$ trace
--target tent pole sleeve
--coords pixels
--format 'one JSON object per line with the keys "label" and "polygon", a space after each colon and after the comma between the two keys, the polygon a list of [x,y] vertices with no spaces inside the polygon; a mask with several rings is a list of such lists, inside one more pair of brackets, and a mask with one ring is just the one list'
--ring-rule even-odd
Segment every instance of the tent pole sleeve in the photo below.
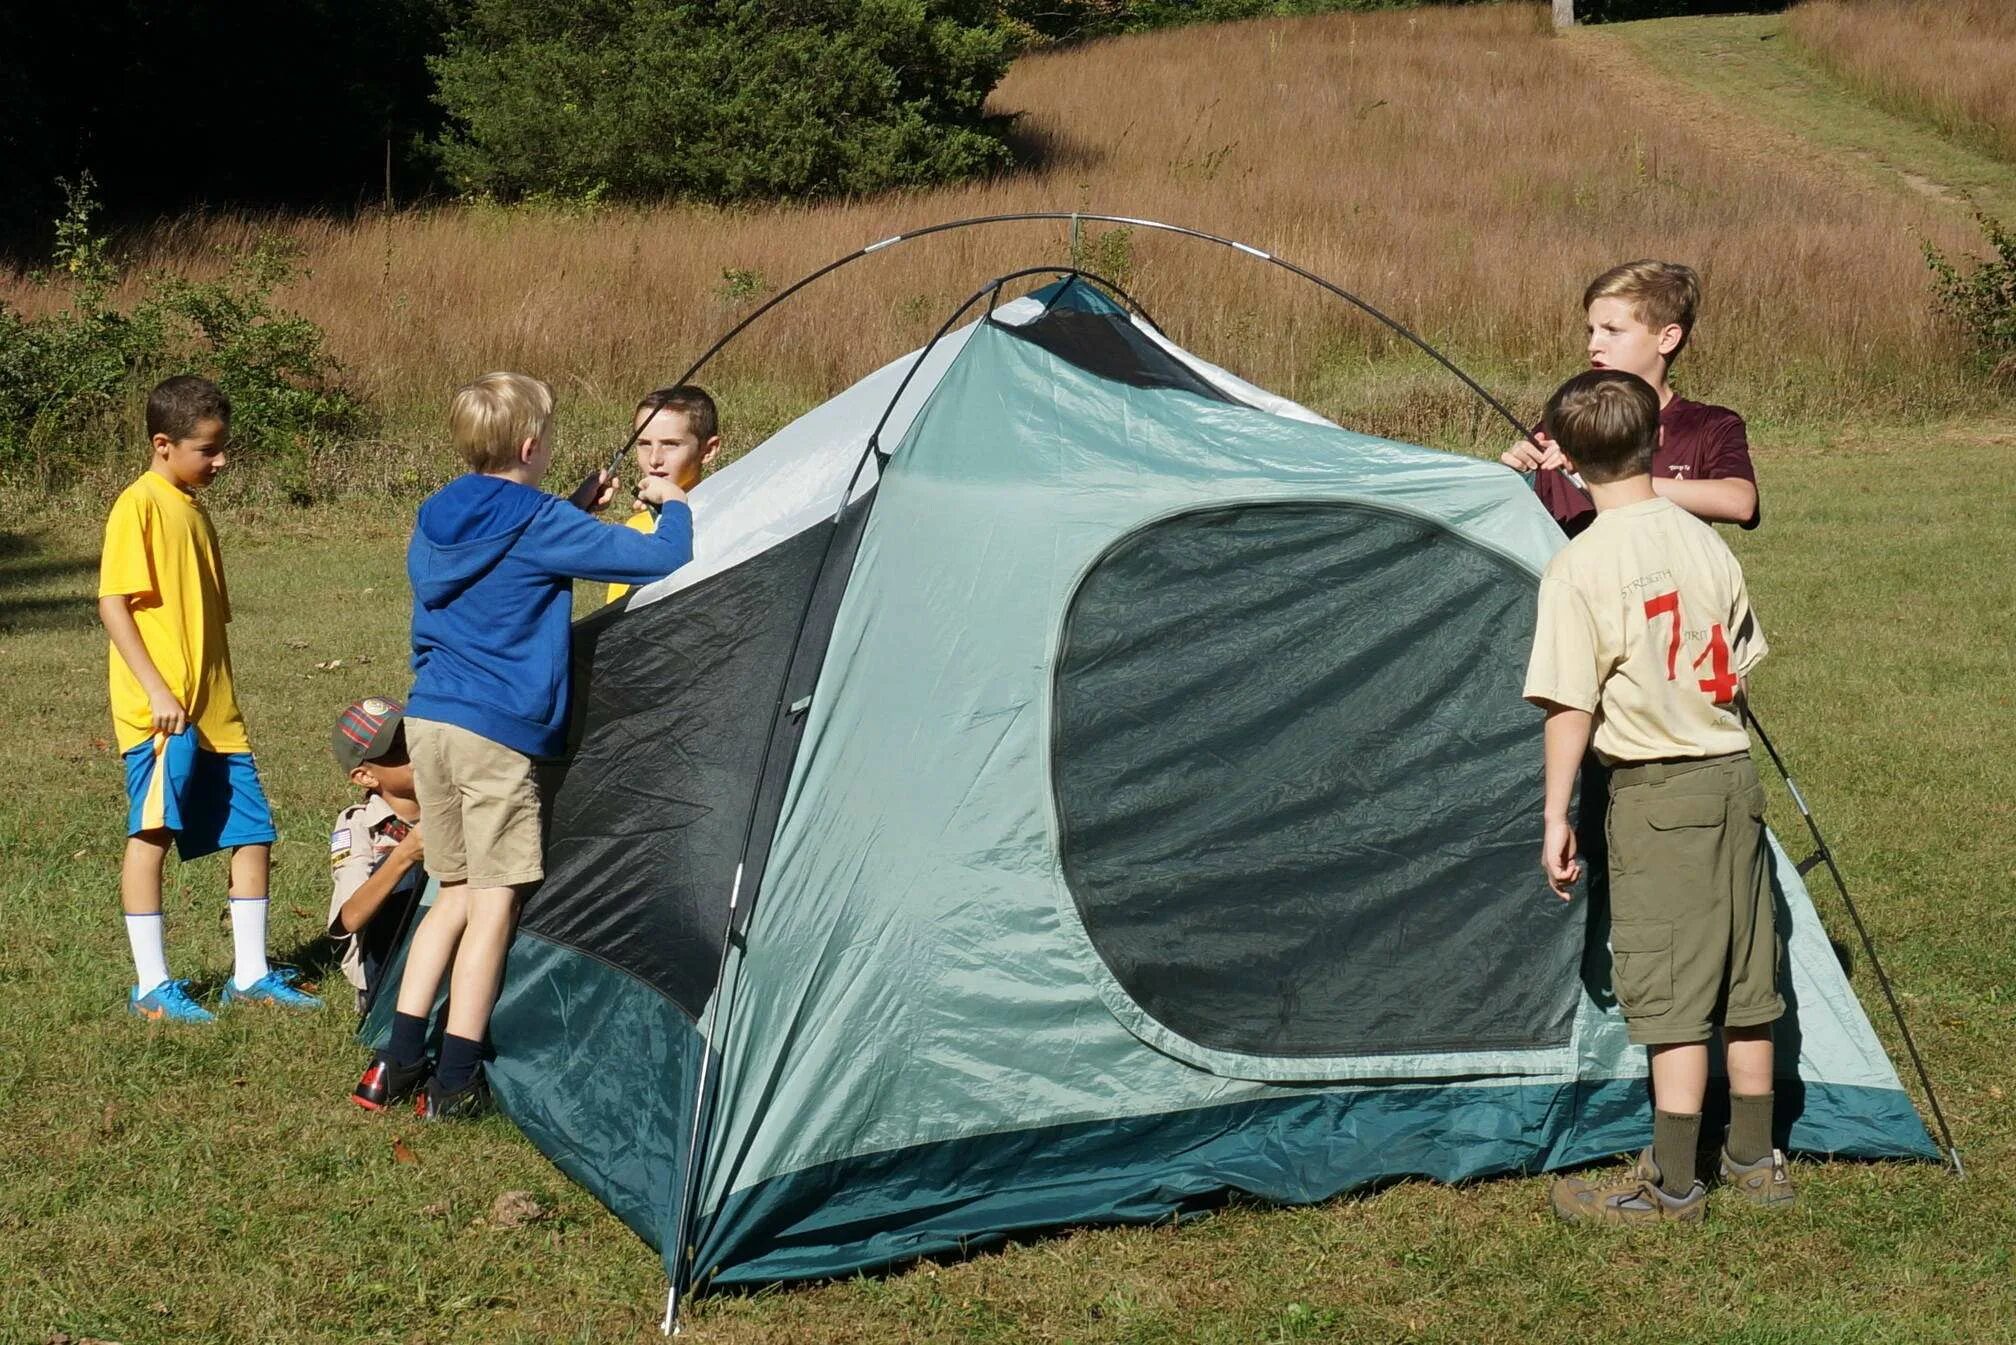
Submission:
{"label": "tent pole sleeve", "polygon": [[1964,1178],[1965,1168],[1930,1077],[1890,981],[1881,964],[1869,932],[1814,817],[1783,760],[1746,698],[1744,704],[1745,715],[1785,784],[1812,837],[1817,852],[1832,877],[1898,1028],[1935,1120],[1954,1175]]}

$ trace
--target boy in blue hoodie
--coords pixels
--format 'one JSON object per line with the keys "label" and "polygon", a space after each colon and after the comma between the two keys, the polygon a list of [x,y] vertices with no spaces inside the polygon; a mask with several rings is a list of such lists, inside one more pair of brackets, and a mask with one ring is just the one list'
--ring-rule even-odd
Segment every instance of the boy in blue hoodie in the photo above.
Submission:
{"label": "boy in blue hoodie", "polygon": [[[489,1095],[479,1059],[523,888],[543,877],[540,807],[532,762],[562,748],[569,700],[572,579],[646,584],[691,560],[693,523],[684,494],[668,477],[646,477],[637,499],[660,508],[655,531],[648,534],[592,518],[614,495],[615,481],[598,470],[566,501],[537,489],[550,463],[553,397],[547,384],[519,373],[492,373],[457,390],[449,411],[452,441],[471,469],[422,503],[408,551],[408,573],[415,599],[412,628],[414,684],[405,704],[405,724],[416,795],[427,822],[426,868],[440,883],[438,898],[412,936],[389,1044],[372,1062],[351,1097],[373,1111],[418,1092],[416,1115],[427,1120],[478,1113]],[[451,985],[440,1058],[430,1080],[425,1053],[427,1020],[444,974]]]}

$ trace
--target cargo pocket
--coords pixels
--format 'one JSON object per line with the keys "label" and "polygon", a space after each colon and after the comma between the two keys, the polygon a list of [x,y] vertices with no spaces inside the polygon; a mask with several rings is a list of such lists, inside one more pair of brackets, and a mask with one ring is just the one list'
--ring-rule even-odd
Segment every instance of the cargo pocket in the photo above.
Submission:
{"label": "cargo pocket", "polygon": [[1673,933],[1670,921],[1634,921],[1614,923],[1609,936],[1613,958],[1612,982],[1616,997],[1627,1017],[1657,1016],[1671,1007],[1673,1000]]}
{"label": "cargo pocket", "polygon": [[1725,821],[1727,802],[1725,796],[1718,794],[1696,794],[1652,799],[1646,806],[1646,822],[1652,829],[1664,832],[1721,825]]}

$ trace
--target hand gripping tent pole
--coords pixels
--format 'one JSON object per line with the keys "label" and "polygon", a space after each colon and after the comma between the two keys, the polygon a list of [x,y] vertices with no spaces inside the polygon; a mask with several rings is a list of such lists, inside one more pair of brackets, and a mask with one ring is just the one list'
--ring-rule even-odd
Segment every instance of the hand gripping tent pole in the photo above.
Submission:
{"label": "hand gripping tent pole", "polygon": [[[1088,220],[1186,237],[1237,251],[1300,277],[1358,309],[1430,357],[1472,391],[1522,438],[1532,439],[1534,431],[1472,377],[1416,333],[1354,293],[1297,264],[1245,243],[1193,228],[1138,217],[1088,212],[1040,211],[961,218],[898,233],[866,245],[825,264],[772,296],[725,332],[684,371],[672,386],[690,382],[707,363],[753,323],[811,284],[852,263],[905,242],[945,232],[987,225],[1046,221],[1069,222],[1074,231]],[[674,1270],[661,1329],[668,1335],[676,1332],[678,1307],[692,1277],[690,1223],[697,1206],[694,1177],[706,1143],[705,1122],[711,1116],[710,1097],[718,1087],[718,1071],[710,1071],[709,1064],[728,984],[726,974],[731,950],[738,944],[762,885],[760,874],[745,901],[742,892],[757,810],[768,768],[768,757],[759,768],[744,835],[742,863],[738,863],[731,892],[714,997],[710,1006],[692,1130],[684,1170],[673,1255]],[[887,408],[840,498],[824,554],[813,578],[783,675],[787,682],[818,590],[832,556],[838,527],[866,461],[880,453],[879,434],[890,414]],[[899,399],[929,350],[976,301],[1015,277],[1036,273],[1090,275],[1066,267],[1025,270],[991,280],[958,308],[919,355],[896,394]],[[788,691],[782,686],[772,715],[772,737],[784,718],[798,708],[789,703]],[[641,433],[641,422],[612,454],[609,470],[612,477]],[[1902,1027],[1902,1013],[1884,980],[1884,991]],[[1935,1099],[1931,1103],[1944,1135],[1948,1133]],[[1918,1071],[1932,1101],[1929,1081],[1921,1063]],[[1840,881],[1823,842],[1822,853]],[[1783,774],[1775,749],[1770,753]],[[1814,825],[1801,800],[1801,812]],[[1914,1046],[1910,1047],[1914,1063],[1919,1060]]]}

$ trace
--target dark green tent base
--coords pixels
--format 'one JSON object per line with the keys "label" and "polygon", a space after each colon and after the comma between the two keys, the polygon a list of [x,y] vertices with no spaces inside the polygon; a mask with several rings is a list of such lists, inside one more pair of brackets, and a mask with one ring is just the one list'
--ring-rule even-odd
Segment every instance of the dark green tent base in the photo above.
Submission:
{"label": "dark green tent base", "polygon": [[[1227,1106],[984,1135],[851,1158],[794,1172],[733,1194],[702,1226],[701,1287],[750,1285],[878,1270],[918,1258],[977,1250],[1019,1235],[1082,1224],[1149,1222],[1210,1205],[1232,1192],[1283,1204],[1314,1202],[1400,1178],[1448,1181],[1574,1167],[1648,1143],[1651,1114],[1642,1077],[1562,1084],[1442,1084],[1315,1091]],[[606,963],[532,935],[519,935],[493,1027],[499,1055],[490,1068],[501,1105],[534,1143],[653,1247],[662,1249],[685,1155],[700,1037],[682,1012],[660,993]],[[1902,1091],[1783,1079],[1780,1142],[1792,1151],[1848,1157],[1939,1156]],[[577,1048],[569,1024],[593,1023],[598,1036],[628,1042],[621,1066]]]}
{"label": "dark green tent base", "polygon": [[[1022,1233],[1079,1224],[1152,1222],[1239,1193],[1282,1204],[1311,1203],[1398,1178],[1423,1177],[1445,1182],[1579,1166],[1649,1143],[1651,1111],[1643,1078],[1590,1084],[1372,1088],[965,1139],[845,1160],[777,1178],[732,1195],[708,1227],[698,1260],[700,1287],[749,1285],[877,1270],[917,1258],[978,1250]],[[1939,1156],[1905,1094],[1867,1087],[1807,1087],[1789,1138],[1794,1151],[1854,1157]]]}

